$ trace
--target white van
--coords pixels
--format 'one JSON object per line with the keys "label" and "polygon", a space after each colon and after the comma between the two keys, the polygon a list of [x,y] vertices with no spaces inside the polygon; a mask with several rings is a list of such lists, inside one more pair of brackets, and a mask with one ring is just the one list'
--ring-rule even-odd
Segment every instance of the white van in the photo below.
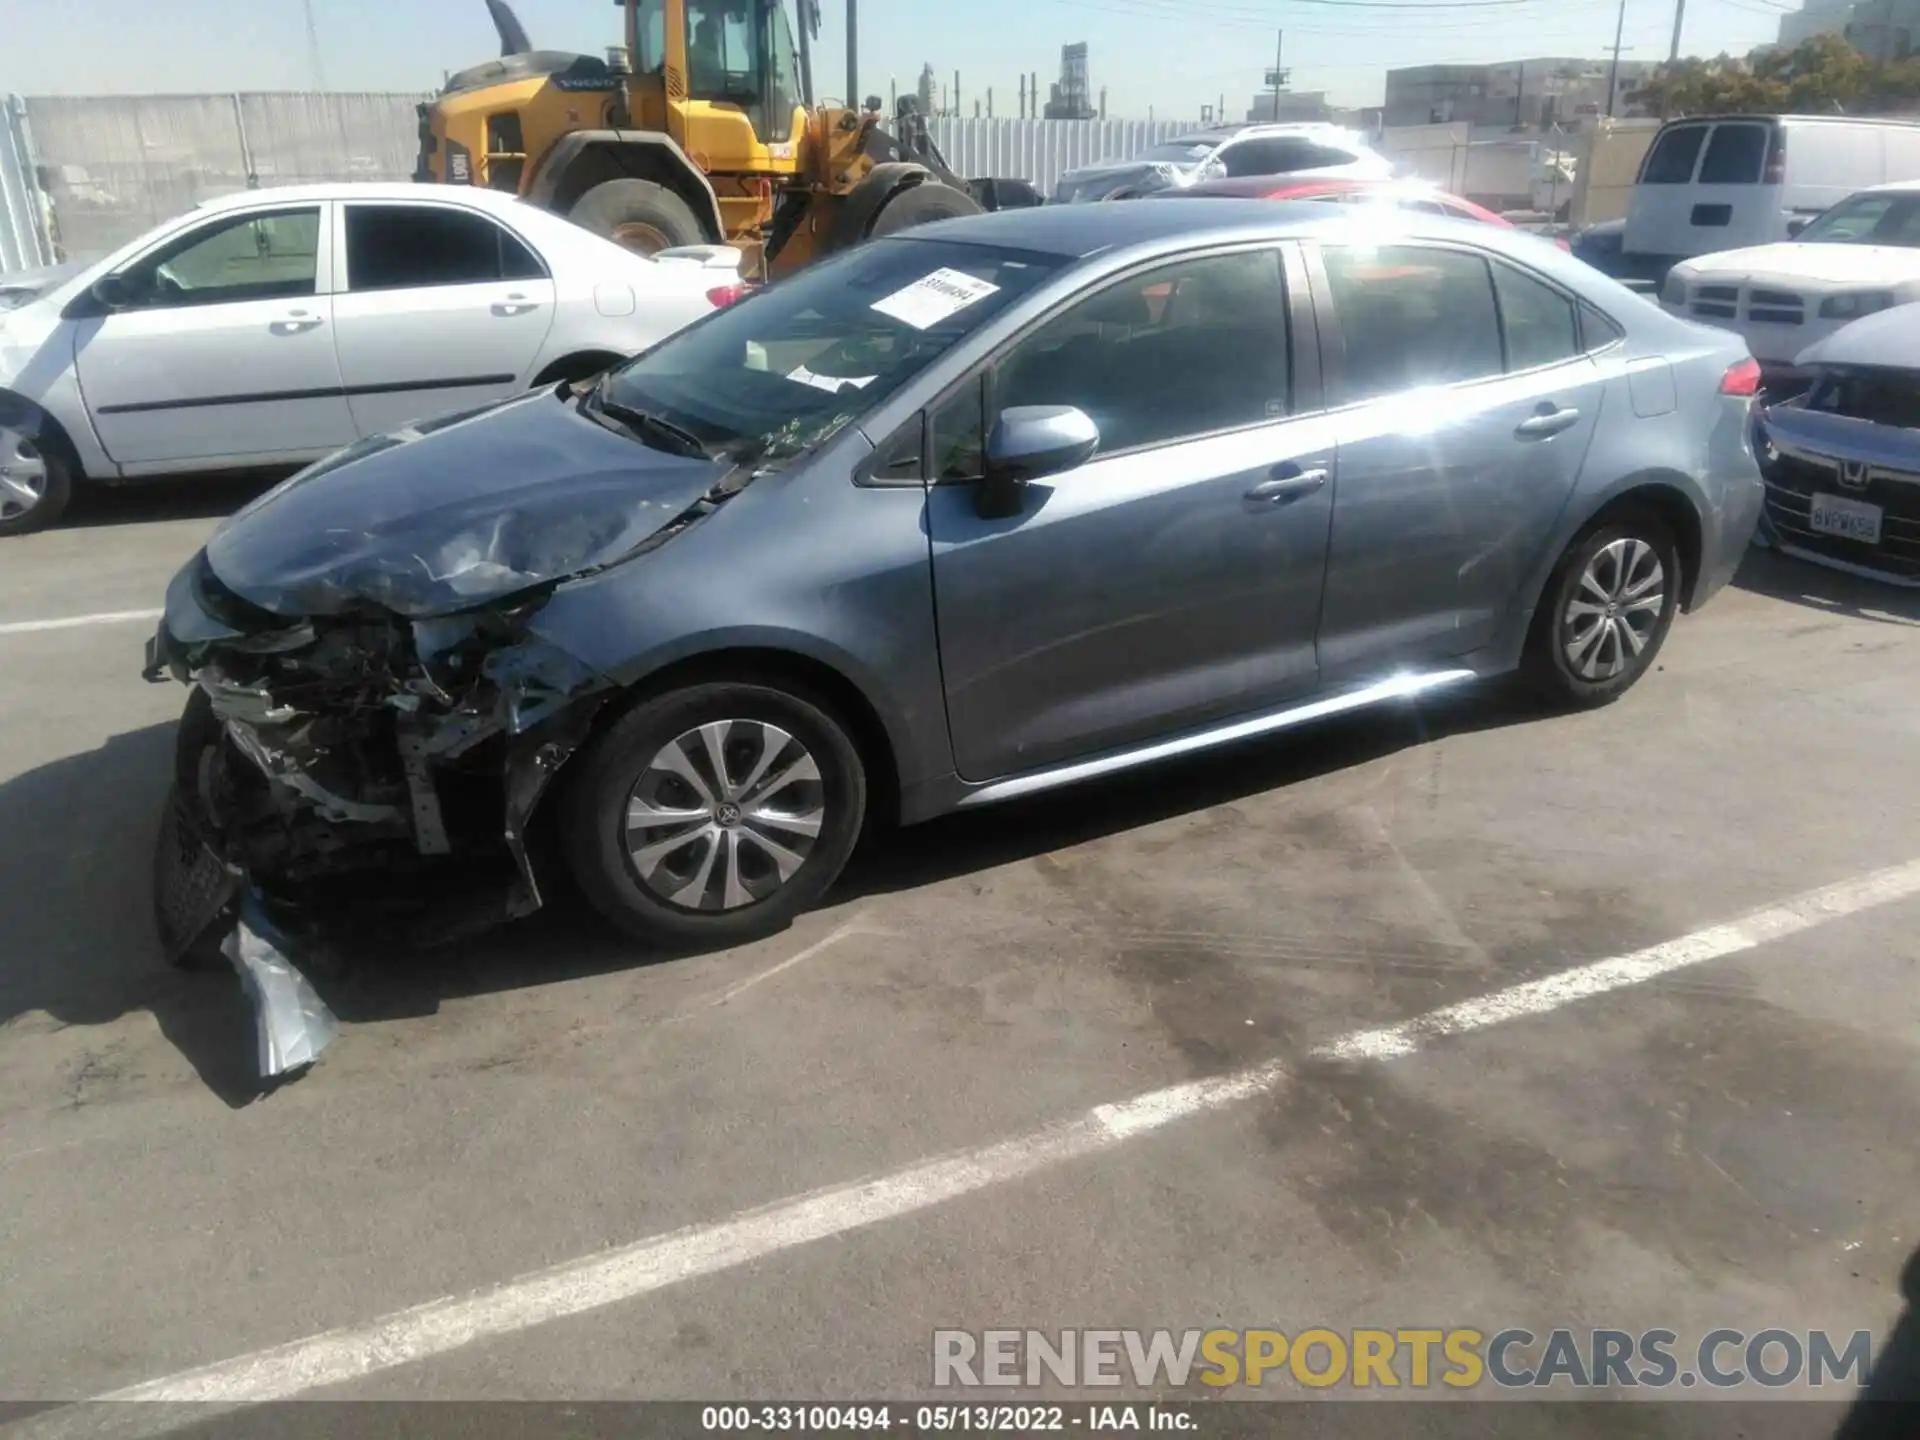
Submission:
{"label": "white van", "polygon": [[1817,215],[1857,191],[1887,182],[1920,178],[1920,122],[1832,116],[1708,116],[1671,122],[1662,127],[1644,158],[1630,199],[1623,244],[1625,274],[1658,282],[1678,259],[1784,241]]}

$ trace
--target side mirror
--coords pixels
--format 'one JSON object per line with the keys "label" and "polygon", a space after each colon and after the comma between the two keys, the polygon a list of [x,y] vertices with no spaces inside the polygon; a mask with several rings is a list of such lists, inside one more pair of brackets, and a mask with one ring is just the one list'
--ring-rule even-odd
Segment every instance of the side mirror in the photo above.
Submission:
{"label": "side mirror", "polygon": [[109,274],[98,279],[89,288],[90,295],[103,312],[116,310],[128,306],[134,298],[132,287],[123,274]]}
{"label": "side mirror", "polygon": [[1022,487],[1034,479],[1071,470],[1086,462],[1097,450],[1100,436],[1096,424],[1083,412],[1071,406],[1026,406],[1003,409],[988,436],[984,479],[976,486],[976,507],[982,518],[1007,518],[1020,512]]}
{"label": "side mirror", "polygon": [[1811,223],[1807,217],[1798,217],[1789,220],[1787,227],[1787,234],[1789,238],[1797,237]]}

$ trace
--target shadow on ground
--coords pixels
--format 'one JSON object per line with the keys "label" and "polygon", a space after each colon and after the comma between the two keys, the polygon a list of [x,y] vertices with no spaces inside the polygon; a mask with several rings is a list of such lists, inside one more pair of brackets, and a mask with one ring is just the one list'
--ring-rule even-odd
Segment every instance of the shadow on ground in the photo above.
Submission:
{"label": "shadow on ground", "polygon": [[251,473],[235,476],[196,476],[149,480],[122,486],[84,485],[77,487],[72,504],[58,525],[65,530],[162,521],[226,517],[291,472],[283,470],[270,473]]}
{"label": "shadow on ground", "polygon": [[1875,1356],[1875,1364],[1864,1391],[1835,1434],[1835,1440],[1909,1440],[1920,1435],[1920,1250],[1914,1251],[1903,1268],[1899,1283],[1905,1307],[1895,1326]]}
{"label": "shadow on ground", "polygon": [[[39,1011],[68,1026],[101,1025],[144,1008],[217,1096],[237,1107],[260,1097],[252,1014],[232,974],[176,972],[160,957],[151,916],[151,860],[171,765],[172,723],[117,735],[97,750],[64,758],[0,783],[0,1021]],[[1441,735],[1508,723],[1530,712],[1510,691],[1489,689],[1372,713],[1104,783],[881,835],[856,855],[833,900],[913,888],[1268,791],[1383,756]],[[349,965],[340,975],[313,974],[316,988],[345,1025],[431,1014],[446,1000],[605,973],[658,960],[611,931],[567,887],[553,884],[547,909],[527,920],[458,944]]]}
{"label": "shadow on ground", "polygon": [[1775,551],[1751,549],[1732,582],[1740,588],[1839,616],[1907,626],[1920,626],[1920,591],[1828,568]]}

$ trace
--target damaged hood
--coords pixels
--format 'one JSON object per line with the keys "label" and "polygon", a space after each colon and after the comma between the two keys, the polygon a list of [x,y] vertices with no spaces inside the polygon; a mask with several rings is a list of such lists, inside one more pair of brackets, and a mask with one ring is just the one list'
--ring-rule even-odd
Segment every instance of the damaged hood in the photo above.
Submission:
{"label": "damaged hood", "polygon": [[1195,183],[1205,163],[1205,156],[1191,164],[1141,160],[1110,161],[1069,170],[1062,175],[1054,196],[1056,203],[1080,203],[1104,199],[1117,192],[1144,194]]}
{"label": "damaged hood", "polygon": [[236,513],[208,542],[206,561],[221,584],[245,601],[282,617],[323,616],[376,607],[413,619],[449,614],[616,562],[682,514],[729,472],[728,463],[654,450],[579,413],[577,401],[545,389],[362,441],[299,473]]}
{"label": "damaged hood", "polygon": [[1910,303],[1883,310],[1850,323],[1801,352],[1794,363],[1802,367],[1828,365],[1920,370],[1920,303]]}

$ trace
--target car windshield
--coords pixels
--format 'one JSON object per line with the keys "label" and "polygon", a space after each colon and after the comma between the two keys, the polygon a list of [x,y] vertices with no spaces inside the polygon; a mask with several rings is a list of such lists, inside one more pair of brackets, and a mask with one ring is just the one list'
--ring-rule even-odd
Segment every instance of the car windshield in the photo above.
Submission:
{"label": "car windshield", "polygon": [[863,246],[769,287],[610,373],[600,392],[609,411],[639,412],[686,432],[710,452],[740,459],[789,457],[817,444],[915,377],[957,342],[1068,263],[1064,257],[941,241],[896,239]]}
{"label": "car windshield", "polygon": [[1830,209],[1810,224],[1797,238],[1803,243],[1844,243],[1920,247],[1920,194],[1882,194],[1866,193],[1853,196]]}
{"label": "car windshield", "polygon": [[1219,147],[1220,141],[1209,139],[1194,139],[1188,138],[1156,145],[1143,152],[1139,158],[1143,160],[1179,164],[1196,163],[1203,160]]}

